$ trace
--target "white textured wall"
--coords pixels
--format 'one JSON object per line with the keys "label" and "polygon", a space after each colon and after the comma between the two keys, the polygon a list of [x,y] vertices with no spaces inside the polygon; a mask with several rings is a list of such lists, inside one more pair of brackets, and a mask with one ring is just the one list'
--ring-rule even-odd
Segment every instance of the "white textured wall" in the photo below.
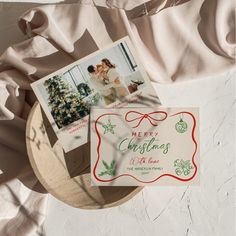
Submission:
{"label": "white textured wall", "polygon": [[99,236],[232,236],[236,235],[235,223],[235,129],[236,79],[236,72],[226,73],[210,79],[206,78],[197,81],[168,85],[157,85],[156,89],[164,105],[169,106],[200,106],[200,136],[201,140],[200,173],[201,182],[200,187],[145,187],[143,191],[127,203],[115,208],[100,210],[81,210],[70,207],[52,197],[49,198],[47,217],[42,229],[46,236],[75,236],[79,235],[88,236],[94,235]]}
{"label": "white textured wall", "polygon": [[[49,198],[46,221],[39,231],[48,236],[89,236],[93,235],[100,236],[232,236],[236,235],[235,222],[235,149],[235,114],[236,94],[235,81],[236,73],[229,72],[213,78],[177,84],[156,86],[157,91],[164,105],[171,106],[200,106],[201,126],[201,171],[201,187],[148,187],[127,203],[115,208],[91,211],[76,209],[68,206],[52,197]],[[23,38],[15,23],[19,15],[34,5],[30,4],[20,4],[0,3],[0,54],[7,46],[19,41]]]}

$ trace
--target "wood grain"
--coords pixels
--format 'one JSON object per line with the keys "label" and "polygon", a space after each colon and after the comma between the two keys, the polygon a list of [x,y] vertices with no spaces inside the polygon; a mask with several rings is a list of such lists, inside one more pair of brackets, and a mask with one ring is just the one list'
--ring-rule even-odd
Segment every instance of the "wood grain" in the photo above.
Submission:
{"label": "wood grain", "polygon": [[46,190],[58,199],[74,207],[86,209],[94,209],[111,207],[119,205],[130,199],[140,191],[143,187],[117,187],[113,186],[109,187],[100,187],[90,186],[90,157],[89,144],[86,144],[68,153],[64,153],[62,148],[57,139],[49,123],[41,109],[39,103],[35,103],[28,118],[26,132],[26,138],[27,150],[30,162],[37,177]]}

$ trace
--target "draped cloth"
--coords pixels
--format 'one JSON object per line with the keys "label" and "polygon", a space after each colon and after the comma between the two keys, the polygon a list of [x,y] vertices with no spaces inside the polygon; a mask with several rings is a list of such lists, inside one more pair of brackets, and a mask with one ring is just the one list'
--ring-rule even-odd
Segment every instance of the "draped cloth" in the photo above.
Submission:
{"label": "draped cloth", "polygon": [[90,1],[86,0],[79,3],[40,6],[30,10],[21,16],[18,23],[21,30],[27,35],[28,39],[6,49],[0,58],[0,195],[0,235],[27,235],[38,230],[45,217],[47,195],[36,179],[28,161],[25,142],[25,129],[27,116],[36,98],[30,89],[30,83],[91,53],[123,37],[128,35],[134,45],[149,76],[153,83],[170,83],[187,81],[217,74],[230,69],[235,65],[235,10],[233,1],[215,0],[203,0],[193,1],[181,0],[177,1],[161,0],[146,1],[142,0],[108,0]]}

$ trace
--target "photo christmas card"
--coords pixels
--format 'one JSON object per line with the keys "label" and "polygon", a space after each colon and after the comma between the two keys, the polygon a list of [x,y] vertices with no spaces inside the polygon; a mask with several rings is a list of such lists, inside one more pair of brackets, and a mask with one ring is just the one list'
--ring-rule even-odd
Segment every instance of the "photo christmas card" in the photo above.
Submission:
{"label": "photo christmas card", "polygon": [[32,88],[36,95],[62,146],[66,152],[72,150],[88,141],[88,127],[90,110],[91,106],[106,107],[141,106],[148,106],[151,104],[160,102],[148,78],[128,37],[126,37],[98,51],[59,70],[31,84]]}
{"label": "photo christmas card", "polygon": [[138,108],[105,109],[93,108],[91,114],[91,184],[101,186],[132,186],[155,185],[199,185],[199,112],[197,108],[174,108],[154,107],[150,108],[140,107]]}

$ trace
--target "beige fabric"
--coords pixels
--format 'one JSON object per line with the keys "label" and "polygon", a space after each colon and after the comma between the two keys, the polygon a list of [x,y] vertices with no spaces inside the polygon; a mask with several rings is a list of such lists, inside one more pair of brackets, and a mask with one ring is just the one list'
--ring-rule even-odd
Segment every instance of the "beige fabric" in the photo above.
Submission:
{"label": "beige fabric", "polygon": [[[0,59],[2,64],[0,68],[0,177],[0,235],[26,235],[36,230],[43,220],[45,213],[46,199],[45,195],[38,193],[37,182],[28,163],[24,138],[25,127],[27,115],[35,99],[30,88],[30,82],[38,79],[124,36],[129,35],[139,54],[144,66],[153,82],[166,83],[177,81],[185,81],[219,73],[234,66],[235,58],[235,22],[234,1],[216,0],[180,1],[156,0],[139,5],[146,1],[123,0],[111,1],[100,0],[94,2],[100,6],[94,7],[90,1],[83,1],[85,4],[53,5],[41,6],[27,12],[22,16],[19,22],[20,28],[31,38],[7,49]],[[110,8],[104,7],[108,4]]]}

